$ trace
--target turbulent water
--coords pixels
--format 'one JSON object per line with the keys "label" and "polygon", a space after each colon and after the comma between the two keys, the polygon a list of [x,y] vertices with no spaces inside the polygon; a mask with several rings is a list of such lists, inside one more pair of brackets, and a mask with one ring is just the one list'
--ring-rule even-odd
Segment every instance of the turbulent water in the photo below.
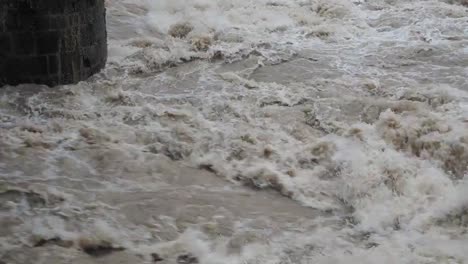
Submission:
{"label": "turbulent water", "polygon": [[463,0],[235,0],[108,0],[109,61],[106,70],[87,81],[76,85],[53,88],[31,85],[0,88],[0,263],[199,263],[203,264],[402,263],[468,263],[468,2]]}

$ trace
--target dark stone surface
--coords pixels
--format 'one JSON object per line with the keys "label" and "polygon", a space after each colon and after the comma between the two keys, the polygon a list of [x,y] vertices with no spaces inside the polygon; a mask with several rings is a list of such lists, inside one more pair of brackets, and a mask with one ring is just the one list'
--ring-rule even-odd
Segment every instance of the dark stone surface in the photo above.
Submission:
{"label": "dark stone surface", "polygon": [[198,258],[189,253],[187,254],[181,255],[177,257],[177,263],[180,264],[198,264],[199,262]]}
{"label": "dark stone surface", "polygon": [[37,83],[51,86],[74,83],[84,80],[101,70],[105,65],[107,58],[107,38],[104,0],[0,0],[0,87],[6,84],[15,85],[22,83]]}
{"label": "dark stone surface", "polygon": [[152,253],[151,255],[153,262],[159,262],[164,260],[164,259],[160,257],[160,255],[156,253]]}

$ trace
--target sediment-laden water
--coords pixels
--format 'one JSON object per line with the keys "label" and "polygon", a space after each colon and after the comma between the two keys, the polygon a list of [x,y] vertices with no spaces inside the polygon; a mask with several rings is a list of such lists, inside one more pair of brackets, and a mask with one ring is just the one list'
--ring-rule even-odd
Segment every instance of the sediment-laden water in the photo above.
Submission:
{"label": "sediment-laden water", "polygon": [[0,263],[200,263],[204,264],[415,263],[468,263],[468,9],[466,1],[342,0],[116,0],[108,2],[109,61],[105,70],[88,81],[75,85],[53,88],[30,85],[0,88]]}

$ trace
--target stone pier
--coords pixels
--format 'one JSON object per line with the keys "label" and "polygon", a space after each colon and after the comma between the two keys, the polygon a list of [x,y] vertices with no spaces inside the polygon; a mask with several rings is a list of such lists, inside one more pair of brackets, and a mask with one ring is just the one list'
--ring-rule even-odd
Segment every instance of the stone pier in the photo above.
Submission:
{"label": "stone pier", "polygon": [[98,72],[105,66],[107,57],[107,38],[104,0],[0,0],[0,87],[7,84],[14,85],[25,83],[44,84],[50,86],[75,83],[86,79]]}

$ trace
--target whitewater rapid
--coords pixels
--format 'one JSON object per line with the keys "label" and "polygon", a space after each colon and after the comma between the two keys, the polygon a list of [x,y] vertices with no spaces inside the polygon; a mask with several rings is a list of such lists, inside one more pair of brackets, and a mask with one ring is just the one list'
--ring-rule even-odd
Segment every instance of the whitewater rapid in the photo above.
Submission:
{"label": "whitewater rapid", "polygon": [[414,263],[468,263],[468,3],[463,0],[353,0],[108,0],[107,7],[109,58],[106,69],[86,82],[57,88],[29,85],[0,88],[0,263],[199,263],[203,264]]}

